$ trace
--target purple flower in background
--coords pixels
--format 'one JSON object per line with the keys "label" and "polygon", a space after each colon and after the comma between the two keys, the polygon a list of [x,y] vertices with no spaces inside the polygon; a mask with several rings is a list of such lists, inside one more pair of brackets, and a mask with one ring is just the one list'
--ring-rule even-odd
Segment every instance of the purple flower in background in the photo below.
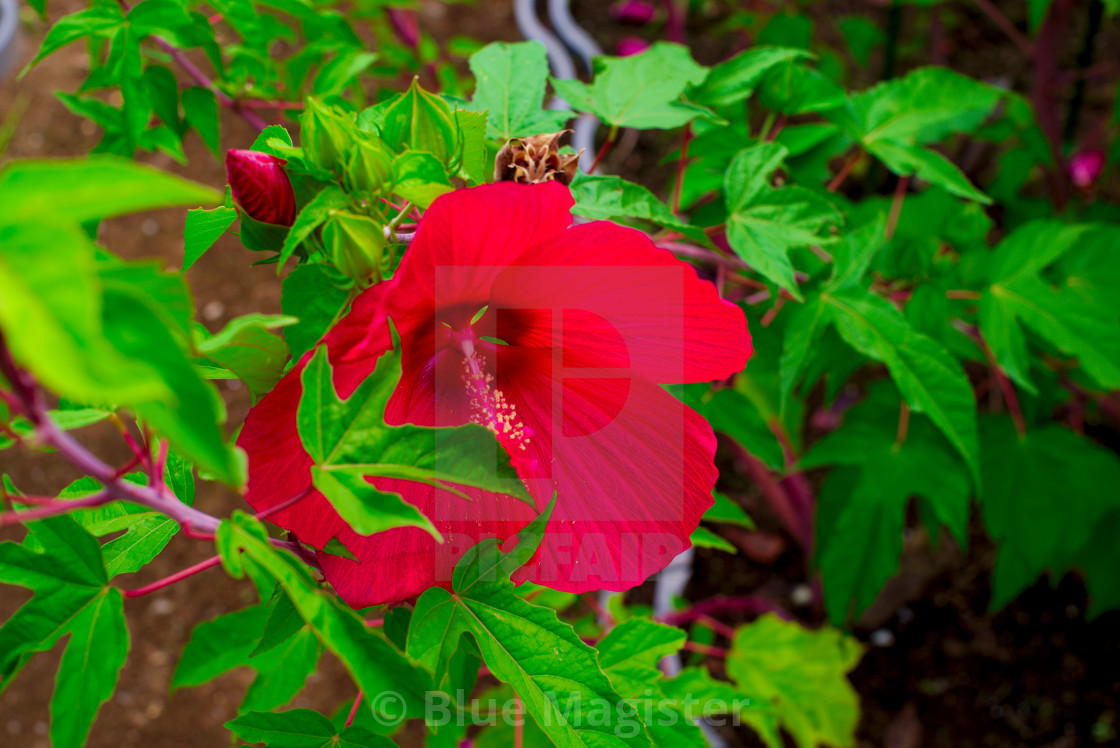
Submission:
{"label": "purple flower in background", "polygon": [[631,56],[639,54],[647,50],[651,45],[646,40],[636,37],[625,37],[619,41],[616,47],[616,52],[618,56],[623,57]]}
{"label": "purple flower in background", "polygon": [[1105,165],[1106,159],[1105,150],[1098,148],[1093,148],[1080,151],[1072,156],[1068,166],[1070,178],[1074,185],[1080,189],[1090,188],[1100,175]]}
{"label": "purple flower in background", "polygon": [[290,181],[283,167],[285,161],[272,155],[255,151],[234,149],[228,151],[226,159],[227,177],[234,200],[245,214],[260,222],[288,226],[294,222],[296,214],[294,192]]}
{"label": "purple flower in background", "polygon": [[656,8],[650,3],[639,0],[624,0],[615,4],[611,9],[611,15],[615,20],[625,24],[642,25],[650,22],[656,14]]}

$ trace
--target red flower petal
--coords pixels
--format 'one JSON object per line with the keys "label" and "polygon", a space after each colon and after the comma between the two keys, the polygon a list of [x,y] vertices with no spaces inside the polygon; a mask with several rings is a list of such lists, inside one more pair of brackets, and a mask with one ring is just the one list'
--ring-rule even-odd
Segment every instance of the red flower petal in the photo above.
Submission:
{"label": "red flower petal", "polygon": [[[491,303],[494,308],[562,309],[569,316],[556,343],[564,346],[565,356],[581,357],[593,366],[619,366],[620,351],[626,351],[635,375],[663,383],[695,382],[722,379],[742,370],[753,349],[742,309],[720,298],[712,284],[699,279],[692,267],[657,247],[643,233],[606,222],[596,222],[573,227],[564,233],[523,253],[495,282]],[[539,329],[526,334],[540,335]]]}

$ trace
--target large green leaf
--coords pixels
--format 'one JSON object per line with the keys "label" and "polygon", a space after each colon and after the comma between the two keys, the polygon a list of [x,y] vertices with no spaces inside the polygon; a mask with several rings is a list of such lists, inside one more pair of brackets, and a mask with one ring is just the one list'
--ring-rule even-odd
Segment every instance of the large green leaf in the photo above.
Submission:
{"label": "large green leaf", "polygon": [[293,635],[266,651],[258,653],[256,649],[266,629],[266,623],[278,603],[274,601],[270,606],[259,605],[219,616],[196,625],[184,649],[172,678],[171,689],[197,686],[238,667],[250,667],[257,673],[249,687],[239,709],[239,714],[251,710],[269,710],[288,704],[303,686],[308,676],[315,670],[322,651],[322,646],[311,629],[299,618],[299,627]]}
{"label": "large green leaf", "polygon": [[1030,430],[1020,439],[1008,418],[987,417],[980,423],[985,458],[983,466],[986,491],[981,503],[986,526],[999,547],[993,578],[992,608],[1002,607],[1033,582],[1043,572],[1059,574],[1072,567],[1089,571],[1088,585],[1095,609],[1120,603],[1113,592],[1120,587],[1120,556],[1115,537],[1096,532],[1097,528],[1115,527],[1120,515],[1120,460],[1113,452],[1056,425]]}
{"label": "large green leaf", "polygon": [[820,494],[816,555],[823,578],[827,613],[835,626],[847,623],[849,613],[856,619],[875,598],[887,579],[897,571],[901,554],[906,510],[911,496],[921,496],[925,501],[923,506],[932,516],[932,525],[945,525],[963,547],[967,543],[970,485],[957,454],[926,418],[911,414],[905,441],[898,442],[896,423],[899,416],[900,401],[890,387],[876,387],[860,405],[845,414],[844,425],[816,444],[798,463],[802,469],[835,465],[849,466],[859,473],[854,486],[829,476]]}
{"label": "large green leaf", "polygon": [[960,364],[933,340],[913,329],[898,310],[889,301],[858,287],[849,287],[823,293],[820,301],[829,307],[827,312],[840,335],[851,347],[875,360],[885,364],[908,405],[913,411],[926,414],[964,459],[978,488],[980,483],[976,406],[971,386]]}
{"label": "large green leaf", "polygon": [[751,697],[756,704],[740,713],[744,722],[754,728],[769,748],[780,748],[784,745],[778,729],[786,731],[798,748],[813,748],[823,745],[845,748],[855,745],[855,730],[859,717],[859,698],[846,676],[861,658],[861,648],[855,641],[830,628],[811,631],[794,622],[785,622],[772,615],[767,615],[737,629],[726,663],[728,673],[741,692]]}
{"label": "large green leaf", "polygon": [[768,178],[781,164],[786,154],[785,147],[775,143],[764,143],[742,150],[733,160],[724,178],[724,191],[729,213],[727,238],[733,250],[758,272],[800,299],[800,295],[788,254],[791,249],[829,243],[832,239],[823,229],[832,224],[840,224],[841,217],[829,202],[815,193],[798,187],[772,188]]}
{"label": "large green leaf", "polygon": [[504,140],[524,136],[559,131],[574,114],[567,110],[543,110],[542,106],[548,77],[548,64],[545,48],[539,41],[517,43],[492,42],[471,56],[469,62],[471,71],[477,82],[472,104],[475,108],[488,110],[486,132],[488,137]]}
{"label": "large green leaf", "polygon": [[553,80],[554,89],[575,109],[594,113],[606,123],[616,127],[671,129],[683,125],[698,116],[710,114],[706,108],[681,102],[680,97],[687,86],[702,83],[708,70],[694,61],[686,47],[666,42],[658,42],[640,54],[623,58],[598,57],[594,60],[595,75],[591,85],[574,80]]}
{"label": "large green leaf", "polygon": [[1055,221],[1035,221],[1020,227],[997,246],[989,272],[990,284],[985,290],[980,305],[981,330],[999,364],[1017,384],[1032,393],[1037,392],[1029,375],[1029,360],[1024,325],[1061,352],[1076,357],[1087,374],[1107,389],[1120,388],[1120,330],[1116,311],[1111,304],[1102,305],[1099,297],[1081,293],[1076,281],[1054,288],[1039,274],[1079,244],[1092,227],[1085,225],[1067,226]]}
{"label": "large green leaf", "polygon": [[0,543],[0,573],[5,583],[23,586],[34,591],[34,596],[0,627],[0,684],[6,686],[32,653],[50,649],[62,636],[71,635],[59,666],[55,690],[51,702],[51,742],[59,748],[80,748],[100,707],[113,693],[130,645],[123,609],[123,595],[110,585],[96,540],[69,517],[59,516],[31,524],[28,540],[22,545],[11,542]]}
{"label": "large green leaf", "polygon": [[802,49],[780,47],[755,46],[713,67],[703,82],[689,90],[688,99],[703,106],[716,107],[728,106],[748,98],[770,70],[781,63],[791,60],[811,58],[812,54]]}
{"label": "large green leaf", "polygon": [[217,364],[226,368],[244,382],[255,400],[270,391],[281,378],[288,358],[288,349],[284,339],[269,331],[298,323],[297,318],[277,315],[250,314],[233,319],[220,332],[198,341],[197,346],[199,353]]}
{"label": "large green leaf", "polygon": [[587,175],[579,173],[571,186],[571,193],[577,204],[571,209],[574,214],[593,219],[615,220],[621,218],[638,219],[680,231],[689,229],[702,237],[702,231],[692,228],[675,216],[664,203],[644,187],[616,176],[598,175]]}
{"label": "large green leaf", "polygon": [[302,373],[303,394],[297,412],[297,424],[304,447],[315,462],[314,482],[344,518],[360,531],[374,532],[404,525],[420,526],[438,537],[438,533],[423,514],[396,494],[379,491],[361,478],[365,476],[403,479],[437,485],[456,491],[455,485],[474,486],[531,501],[504,451],[489,430],[474,424],[451,428],[430,428],[411,425],[389,426],[384,421],[385,407],[400,378],[401,369],[399,348],[379,358],[376,368],[345,401],[338,398],[325,346],[319,349]]}
{"label": "large green leaf", "polygon": [[0,224],[24,224],[42,220],[52,222],[63,221],[76,223],[146,210],[184,205],[215,205],[221,203],[222,195],[214,190],[126,159],[102,155],[76,159],[30,160],[10,162],[0,173],[0,203],[5,207],[0,213]]}
{"label": "large green leaf", "polygon": [[314,345],[340,315],[349,298],[345,285],[348,280],[328,266],[316,264],[298,265],[284,280],[282,287],[281,306],[284,314],[299,318],[299,323],[283,328],[283,334],[294,360],[300,360]]}
{"label": "large green leaf", "polygon": [[[583,642],[569,624],[559,620],[553,610],[528,603],[516,595],[509,575],[529,559],[537,549],[552,509],[552,505],[520,534],[518,544],[507,553],[500,553],[496,539],[485,540],[466,553],[454,570],[451,593],[443,588],[431,588],[418,599],[408,634],[407,652],[434,674],[444,672],[465,635],[473,638],[490,672],[501,681],[510,684],[521,698],[525,709],[558,747],[651,745],[643,730],[634,734],[618,729],[623,719],[618,708],[622,699],[600,667],[595,650]],[[584,709],[596,709],[594,720]]]}
{"label": "large green leaf", "polygon": [[188,209],[184,232],[184,260],[181,271],[186,271],[203,255],[237,218],[236,208],[225,206],[221,206],[211,209]]}
{"label": "large green leaf", "polygon": [[916,175],[957,195],[983,202],[991,201],[974,187],[954,165],[939,154],[924,147],[954,133],[971,131],[977,128],[992,111],[1002,96],[1000,90],[943,68],[928,67],[915,70],[903,77],[882,83],[866,91],[850,96],[845,108],[833,110],[828,116],[844,126],[852,137],[897,174],[904,176]]}
{"label": "large green leaf", "polygon": [[375,705],[375,695],[391,690],[401,696],[401,709],[395,710],[396,704],[389,704],[383,716],[387,724],[424,714],[425,694],[432,686],[427,674],[380,635],[369,628],[363,619],[333,595],[323,591],[304,565],[293,556],[272,546],[262,525],[249,515],[238,512],[218,528],[217,545],[228,572],[239,579],[246,573],[245,564],[251,564],[276,580],[320,641],[338,657],[361,689]]}

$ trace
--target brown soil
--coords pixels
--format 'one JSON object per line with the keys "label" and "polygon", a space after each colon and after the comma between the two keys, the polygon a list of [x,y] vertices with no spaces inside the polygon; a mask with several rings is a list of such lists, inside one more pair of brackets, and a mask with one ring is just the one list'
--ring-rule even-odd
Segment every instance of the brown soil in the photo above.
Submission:
{"label": "brown soil", "polygon": [[[908,542],[902,575],[891,583],[872,615],[878,619],[856,631],[869,650],[852,679],[862,699],[861,745],[912,748],[919,746],[1115,746],[1120,714],[1120,612],[1085,621],[1085,589],[1071,578],[1052,588],[1041,582],[996,616],[987,613],[988,577],[994,551],[979,532],[966,558],[944,545],[935,552],[919,531]],[[221,725],[232,716],[253,673],[245,669],[169,697],[168,684],[179,654],[194,624],[254,602],[252,588],[215,570],[126,605],[133,646],[116,694],[102,709],[89,740],[90,748],[228,746],[231,736]],[[97,128],[69,114],[51,92],[76,90],[86,68],[85,49],[79,43],[57,53],[20,81],[0,81],[0,118],[28,104],[8,153],[9,157],[73,156],[87,153],[97,142]],[[279,282],[270,267],[249,268],[255,258],[226,236],[187,275],[197,298],[198,318],[213,330],[240,313],[279,311]],[[820,623],[819,613],[792,605],[793,590],[807,578],[802,554],[786,549],[771,565],[701,550],[690,597],[767,593],[809,624]],[[61,648],[39,655],[0,698],[0,745],[48,748],[48,705]],[[110,222],[101,240],[126,258],[159,256],[173,269],[181,264],[183,211],[168,210]],[[1015,52],[982,16],[967,15],[938,55],[945,63],[986,79],[995,70],[1014,69]],[[424,2],[424,28],[440,37],[466,33],[484,39],[517,39],[509,3],[491,1],[482,8]],[[0,453],[0,469],[27,491],[55,491],[77,476],[56,458],[19,449]],[[355,693],[339,665],[328,657],[292,705],[331,712]],[[178,537],[153,564],[121,585],[136,586],[170,574],[213,553],[207,544]],[[224,168],[193,135],[187,142],[189,165],[183,167],[160,155],[145,160],[215,187],[224,184]],[[607,164],[626,175],[657,173],[657,154],[665,149],[655,136],[643,136],[626,152],[614,154]],[[611,22],[604,1],[576,0],[574,10],[609,52],[619,38],[636,33]],[[688,30],[700,60],[711,62],[728,49],[705,33],[721,20],[718,13],[692,19]],[[244,506],[242,500],[209,484],[200,484],[199,506],[221,516]],[[114,429],[93,427],[81,437],[106,459],[125,459]],[[228,112],[223,120],[223,144],[232,148],[250,143],[253,132]],[[44,26],[25,9],[24,59],[29,61],[42,38]],[[868,3],[836,1],[822,15],[861,10],[882,26],[885,11]],[[232,425],[240,422],[249,404],[245,391],[223,387]],[[20,588],[0,586],[0,621],[28,598]],[[84,6],[80,0],[51,1],[51,19]],[[742,733],[728,736],[735,745],[756,745],[754,738]],[[0,530],[0,539],[19,539],[19,529]],[[751,502],[750,486],[742,485],[742,497]],[[916,10],[906,12],[905,23],[913,24]],[[764,507],[753,508],[766,523]]]}

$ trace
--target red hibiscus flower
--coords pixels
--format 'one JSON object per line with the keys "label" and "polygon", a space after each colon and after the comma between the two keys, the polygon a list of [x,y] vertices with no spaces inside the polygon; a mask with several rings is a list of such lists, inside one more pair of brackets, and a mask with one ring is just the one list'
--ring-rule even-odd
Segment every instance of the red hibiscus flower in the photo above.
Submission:
{"label": "red hibiscus flower", "polygon": [[[452,192],[432,204],[393,279],[364,291],[346,317],[325,337],[339,395],[348,397],[390,346],[389,317],[400,333],[403,374],[385,413],[387,422],[439,426],[478,422],[490,428],[508,452],[539,511],[556,493],[556,504],[537,556],[514,576],[563,590],[626,589],[641,583],[689,545],[689,538],[712,499],[715,439],[708,423],[661,388],[662,384],[721,379],[741,370],[752,350],[742,310],[720,299],[713,286],[638,231],[602,221],[571,226],[571,193],[558,183],[531,185],[503,183]],[[446,540],[440,545],[425,531],[408,526],[363,538],[352,531],[317,492],[270,517],[318,548],[337,536],[358,559],[321,555],[324,574],[348,604],[358,607],[410,598],[434,584],[449,586],[455,560],[483,537],[511,538],[537,514],[527,504],[506,496],[471,490],[472,501],[421,484],[377,479],[377,487],[396,491],[427,515]],[[248,501],[259,510],[273,506],[309,486],[311,461],[303,450],[295,427],[302,363],[250,412],[239,440],[249,457]]]}

